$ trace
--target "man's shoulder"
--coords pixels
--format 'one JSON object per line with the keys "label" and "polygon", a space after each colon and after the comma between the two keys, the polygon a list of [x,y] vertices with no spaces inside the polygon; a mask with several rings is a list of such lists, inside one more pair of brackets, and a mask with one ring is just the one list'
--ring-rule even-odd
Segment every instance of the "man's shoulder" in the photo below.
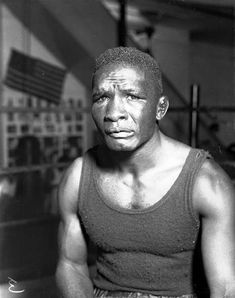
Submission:
{"label": "man's shoulder", "polygon": [[95,153],[96,148],[91,148],[84,153],[84,155],[77,158],[73,161],[65,171],[63,175],[60,183],[58,189],[58,197],[60,210],[62,214],[71,213],[76,212],[77,208],[77,204],[80,184],[82,173],[83,166],[85,161],[88,157],[89,156],[94,156],[94,151]]}
{"label": "man's shoulder", "polygon": [[219,164],[220,163],[216,162],[213,158],[207,158],[202,165],[202,166],[199,172],[198,179],[199,181],[207,183],[210,183],[212,187],[218,186],[225,183],[230,183],[230,179],[226,172],[223,169]]}
{"label": "man's shoulder", "polygon": [[220,205],[220,209],[224,205],[229,205],[231,201],[235,199],[234,196],[234,188],[231,180],[228,175],[216,161],[212,158],[205,159],[205,160],[200,169],[195,182],[193,196],[194,194],[194,202],[195,204],[201,212],[201,213],[205,212],[210,211],[210,209]]}
{"label": "man's shoulder", "polygon": [[79,157],[74,160],[64,172],[58,188],[59,201],[65,201],[66,197],[66,201],[73,200],[73,199],[76,195],[76,193],[78,193],[79,184],[82,168],[83,161],[83,157]]}
{"label": "man's shoulder", "polygon": [[83,165],[86,159],[89,157],[95,156],[96,148],[97,147],[94,147],[89,149],[81,156],[76,158],[69,166],[65,171],[61,180],[60,187],[63,190],[67,188],[70,189],[74,189],[78,188],[80,182],[82,171]]}
{"label": "man's shoulder", "polygon": [[64,173],[64,175],[62,181],[64,183],[68,181],[68,179],[73,179],[73,177],[78,177],[76,176],[80,174],[82,168],[84,157],[85,156],[79,156],[81,157],[77,157],[69,166]]}

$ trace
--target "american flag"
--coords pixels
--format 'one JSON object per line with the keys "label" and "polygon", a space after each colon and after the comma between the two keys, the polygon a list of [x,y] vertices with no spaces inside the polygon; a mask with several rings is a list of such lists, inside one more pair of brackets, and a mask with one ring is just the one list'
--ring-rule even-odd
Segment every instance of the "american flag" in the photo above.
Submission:
{"label": "american flag", "polygon": [[12,88],[26,93],[55,103],[59,103],[61,96],[63,85],[64,80],[66,71],[63,69],[46,62],[45,62],[40,59],[31,57],[13,49],[11,53],[6,76],[5,83],[7,86]]}

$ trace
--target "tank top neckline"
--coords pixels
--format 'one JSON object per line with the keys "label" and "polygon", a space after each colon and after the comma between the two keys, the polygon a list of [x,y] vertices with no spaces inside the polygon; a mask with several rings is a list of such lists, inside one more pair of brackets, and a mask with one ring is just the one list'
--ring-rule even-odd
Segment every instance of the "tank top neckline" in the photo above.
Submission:
{"label": "tank top neckline", "polygon": [[[92,171],[92,179],[94,180],[94,184],[98,194],[98,198],[108,207],[111,209],[120,213],[137,214],[141,214],[150,212],[161,206],[171,195],[171,194],[175,192],[177,188],[180,184],[181,179],[183,179],[184,175],[184,173],[188,173],[188,169],[190,165],[190,161],[196,152],[198,152],[198,149],[191,148],[186,158],[183,166],[179,174],[171,186],[165,194],[164,194],[162,198],[155,203],[148,207],[144,208],[136,209],[132,209],[126,208],[119,206],[113,204],[106,199],[105,200],[105,195],[99,185],[97,179],[98,179],[98,175],[97,171]],[[93,163],[92,168],[94,165]]]}
{"label": "tank top neckline", "polygon": [[[105,195],[99,185],[97,180],[98,176],[97,172],[92,170],[92,179],[94,180],[94,184],[97,191],[99,200],[101,200],[106,206],[115,211],[120,213],[139,214],[147,213],[152,211],[161,206],[176,190],[179,185],[181,185],[180,182],[183,178],[184,177],[184,173],[188,173],[188,169],[190,166],[190,161],[193,157],[196,151],[198,153],[198,149],[191,148],[186,158],[183,166],[179,174],[171,186],[168,190],[162,197],[162,198],[155,203],[148,207],[144,208],[136,209],[132,209],[121,207],[122,206],[115,205],[108,201],[105,197]],[[93,163],[92,168],[94,165]]]}
{"label": "tank top neckline", "polygon": [[162,197],[162,198],[155,203],[148,207],[144,208],[136,209],[132,209],[126,208],[116,205],[113,204],[106,199],[104,194],[97,181],[98,175],[97,171],[92,171],[93,174],[92,179],[94,180],[94,184],[98,194],[99,199],[108,207],[111,209],[120,213],[136,214],[140,214],[147,213],[153,211],[162,205],[176,190],[179,185],[181,185],[180,182],[183,178],[184,177],[184,173],[188,173],[188,169],[190,165],[190,161],[192,158],[195,152],[198,152],[198,149],[191,148],[186,158],[183,166],[179,174],[171,186],[168,190]]}

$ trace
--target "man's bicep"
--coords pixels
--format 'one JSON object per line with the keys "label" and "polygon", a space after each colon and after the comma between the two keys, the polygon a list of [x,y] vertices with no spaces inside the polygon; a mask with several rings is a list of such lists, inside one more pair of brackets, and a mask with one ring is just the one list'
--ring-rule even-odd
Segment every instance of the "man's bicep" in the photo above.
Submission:
{"label": "man's bicep", "polygon": [[235,277],[235,222],[234,218],[235,210],[235,200],[234,189],[231,182],[226,174],[217,165],[209,164],[203,170],[199,179],[197,193],[200,198],[197,203],[198,210],[199,210],[202,217],[202,251],[205,268],[210,286],[211,290],[217,292],[224,291],[228,284],[233,282]]}
{"label": "man's bicep", "polygon": [[[65,218],[61,223],[59,229],[59,248],[60,252],[57,267],[56,274],[56,278],[58,286],[59,291],[66,297],[69,292],[74,293],[81,293],[81,297],[90,297],[90,295],[86,296],[83,295],[83,290],[84,292],[88,291],[92,294],[92,284],[90,280],[90,276],[87,261],[87,249],[86,245],[78,218],[75,214],[73,214]],[[71,295],[70,297],[76,297]]]}
{"label": "man's bicep", "polygon": [[79,219],[77,215],[79,186],[80,178],[81,174],[82,160],[78,158],[71,166],[67,171],[64,176],[60,184],[58,192],[59,207],[61,216],[61,221],[59,229],[59,240],[60,256],[68,261],[73,262],[78,264],[82,264],[86,262],[87,252],[86,244],[85,240]]}
{"label": "man's bicep", "polygon": [[82,158],[79,158],[75,160],[65,172],[60,182],[58,189],[58,203],[60,215],[64,218],[69,214],[75,213],[77,212],[78,202],[78,196],[81,176],[82,168]]}
{"label": "man's bicep", "polygon": [[59,228],[59,243],[60,255],[60,259],[69,262],[74,263],[74,265],[82,265],[86,264],[87,256],[87,246],[79,220],[76,214],[71,214],[61,222]]}
{"label": "man's bicep", "polygon": [[230,218],[223,219],[219,216],[217,214],[214,218],[210,216],[202,218],[202,251],[205,268],[207,275],[208,279],[213,282],[217,282],[224,280],[232,280],[235,276],[234,265],[235,267],[235,248],[234,225],[231,223],[233,222]]}

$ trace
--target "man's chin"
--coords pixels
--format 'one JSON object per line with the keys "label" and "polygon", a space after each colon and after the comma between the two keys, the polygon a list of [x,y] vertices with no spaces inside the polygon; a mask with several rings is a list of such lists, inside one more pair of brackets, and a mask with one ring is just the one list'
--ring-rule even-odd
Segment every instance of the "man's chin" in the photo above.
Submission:
{"label": "man's chin", "polygon": [[122,152],[130,152],[135,150],[136,149],[135,146],[126,144],[118,143],[114,143],[116,144],[108,142],[105,144],[108,149],[113,151]]}

